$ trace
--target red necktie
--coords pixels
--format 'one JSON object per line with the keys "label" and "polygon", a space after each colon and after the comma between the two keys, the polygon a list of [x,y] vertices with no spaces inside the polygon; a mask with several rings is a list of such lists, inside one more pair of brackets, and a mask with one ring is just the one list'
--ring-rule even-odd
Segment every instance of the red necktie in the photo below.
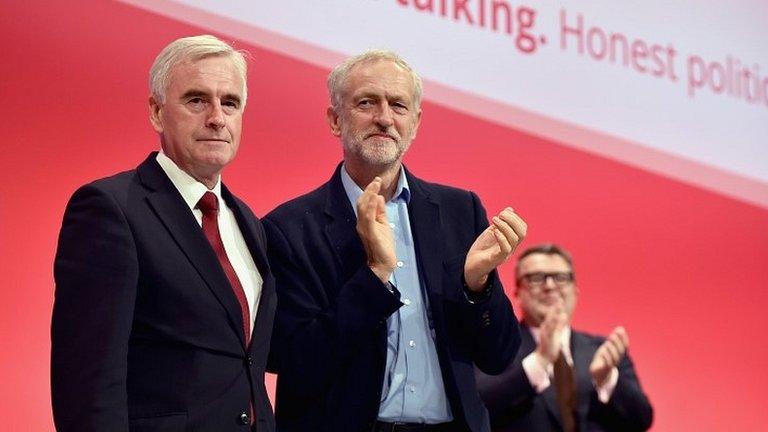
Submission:
{"label": "red necktie", "polygon": [[201,210],[203,215],[202,222],[202,230],[213,248],[222,267],[230,283],[234,293],[240,305],[243,322],[243,329],[245,337],[246,347],[250,342],[250,315],[248,302],[243,288],[231,263],[228,258],[221,238],[217,219],[219,208],[217,196],[211,192],[206,192],[198,202],[196,207]]}

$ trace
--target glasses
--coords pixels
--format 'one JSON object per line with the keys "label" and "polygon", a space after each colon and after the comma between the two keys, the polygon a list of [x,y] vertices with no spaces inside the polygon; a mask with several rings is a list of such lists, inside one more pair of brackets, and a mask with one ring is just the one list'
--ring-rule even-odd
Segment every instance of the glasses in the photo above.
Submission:
{"label": "glasses", "polygon": [[572,272],[554,272],[550,273],[540,272],[535,272],[522,275],[518,279],[518,281],[523,281],[528,286],[534,288],[540,288],[544,286],[548,278],[551,278],[557,287],[565,287],[571,284],[574,279]]}

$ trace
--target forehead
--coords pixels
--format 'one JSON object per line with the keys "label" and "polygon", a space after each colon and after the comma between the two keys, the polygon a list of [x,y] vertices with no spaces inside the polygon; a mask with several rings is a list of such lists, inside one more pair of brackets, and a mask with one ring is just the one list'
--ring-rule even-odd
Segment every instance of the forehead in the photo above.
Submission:
{"label": "forehead", "polygon": [[552,272],[571,271],[572,269],[564,258],[556,254],[533,253],[533,254],[527,256],[520,261],[519,269],[521,274],[536,272]]}
{"label": "forehead", "polygon": [[350,71],[344,84],[345,95],[354,97],[363,93],[369,93],[384,94],[408,98],[412,98],[414,87],[411,75],[407,70],[390,60],[375,60],[355,65]]}
{"label": "forehead", "polygon": [[177,90],[183,92],[189,89],[216,91],[231,93],[242,94],[245,81],[231,59],[224,56],[211,56],[204,58],[182,62],[177,64],[173,67],[169,76],[168,91]]}

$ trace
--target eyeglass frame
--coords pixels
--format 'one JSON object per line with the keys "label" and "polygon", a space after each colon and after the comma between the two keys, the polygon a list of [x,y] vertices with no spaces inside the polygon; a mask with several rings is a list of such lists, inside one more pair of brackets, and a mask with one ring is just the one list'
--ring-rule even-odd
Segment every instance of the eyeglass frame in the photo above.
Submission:
{"label": "eyeglass frame", "polygon": [[[547,282],[547,279],[551,278],[557,288],[565,288],[574,284],[575,280],[574,274],[571,270],[567,272],[533,272],[521,275],[517,279],[517,284],[523,284],[527,287],[539,290],[545,286]],[[544,277],[541,282],[534,283],[528,280],[532,275],[543,275]],[[567,275],[568,279],[560,282],[556,277],[561,275]]]}

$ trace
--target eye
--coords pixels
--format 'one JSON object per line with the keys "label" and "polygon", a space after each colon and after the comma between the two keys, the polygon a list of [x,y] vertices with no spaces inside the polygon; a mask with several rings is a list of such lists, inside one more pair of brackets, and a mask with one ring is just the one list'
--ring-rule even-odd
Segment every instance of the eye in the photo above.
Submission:
{"label": "eye", "polygon": [[222,106],[224,110],[228,113],[232,113],[236,111],[240,108],[240,102],[236,100],[232,99],[233,100],[226,100],[222,101]]}
{"label": "eye", "polygon": [[363,99],[358,102],[357,106],[362,108],[366,108],[372,106],[373,106],[373,101],[370,99]]}
{"label": "eye", "polygon": [[401,102],[395,102],[391,104],[393,110],[397,113],[407,113],[408,109],[407,105]]}
{"label": "eye", "polygon": [[204,109],[206,104],[206,102],[203,98],[199,97],[192,97],[187,100],[187,101],[186,105],[193,111],[198,112]]}

